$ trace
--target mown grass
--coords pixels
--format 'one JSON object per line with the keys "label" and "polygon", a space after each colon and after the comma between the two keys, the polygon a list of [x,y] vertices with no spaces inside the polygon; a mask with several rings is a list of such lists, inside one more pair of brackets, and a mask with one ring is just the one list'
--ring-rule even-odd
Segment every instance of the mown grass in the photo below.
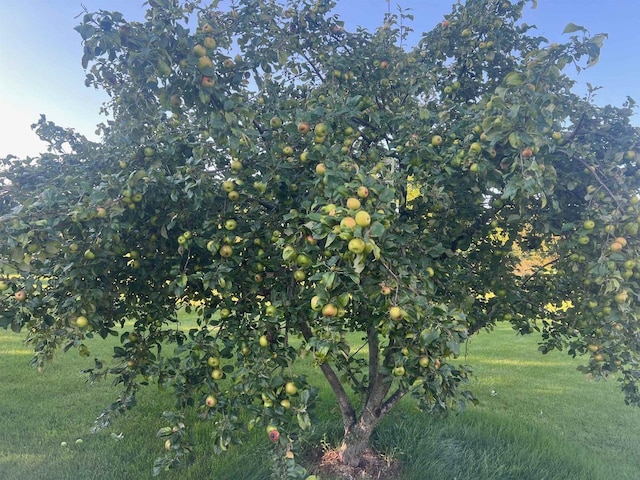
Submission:
{"label": "mown grass", "polygon": [[[607,478],[637,480],[640,475],[640,410],[625,406],[615,381],[591,382],[575,370],[578,361],[559,353],[543,356],[537,352],[535,337],[517,337],[508,326],[500,326],[491,334],[482,333],[469,342],[467,356],[461,360],[474,366],[477,375],[472,386],[482,404],[447,418],[437,418],[415,412],[409,399],[402,402],[397,410],[382,422],[375,436],[375,447],[389,458],[399,460],[403,464],[402,480],[481,479],[544,479],[583,480]],[[163,453],[161,440],[153,436],[162,425],[161,412],[172,407],[171,395],[152,386],[141,393],[138,407],[127,415],[118,418],[108,430],[93,434],[88,433],[93,420],[119,391],[106,383],[88,385],[79,370],[91,366],[92,359],[82,358],[72,351],[59,357],[41,376],[27,366],[31,353],[22,346],[20,336],[0,330],[0,479],[151,479],[153,460]],[[168,479],[199,479],[203,478],[261,480],[269,477],[268,458],[269,443],[263,432],[253,433],[242,447],[234,448],[221,457],[214,456],[207,426],[196,421],[194,432],[198,441],[195,463],[188,469],[163,475]],[[309,443],[316,446],[337,444],[341,432],[337,409],[328,390],[323,388],[315,426]],[[93,355],[109,356],[110,342],[96,341],[92,343]],[[309,365],[301,366],[320,382],[319,373]],[[111,438],[122,433],[122,439]]]}

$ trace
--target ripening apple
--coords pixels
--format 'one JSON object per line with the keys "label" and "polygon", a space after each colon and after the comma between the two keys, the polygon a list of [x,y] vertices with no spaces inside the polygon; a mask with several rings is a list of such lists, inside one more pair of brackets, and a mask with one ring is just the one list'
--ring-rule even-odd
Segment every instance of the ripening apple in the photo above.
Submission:
{"label": "ripening apple", "polygon": [[299,123],[297,128],[298,128],[299,133],[303,134],[304,135],[310,132],[310,125],[308,122],[304,121]]}
{"label": "ripening apple", "polygon": [[99,218],[105,218],[107,214],[107,213],[106,209],[102,207],[98,207],[96,210],[96,217]]}
{"label": "ripening apple", "polygon": [[294,150],[293,149],[291,146],[285,146],[282,151],[283,151],[283,154],[287,156],[291,156],[292,155]]}
{"label": "ripening apple", "polygon": [[433,136],[431,141],[431,145],[435,147],[441,145],[443,141],[442,137],[440,135],[436,135],[434,136]]}
{"label": "ripening apple", "polygon": [[239,193],[235,190],[231,190],[233,191],[228,192],[227,197],[230,201],[234,202],[238,200],[239,198]]}
{"label": "ripening apple", "polygon": [[392,320],[397,321],[402,320],[404,313],[402,309],[400,307],[396,306],[392,306],[389,310],[389,315]]}
{"label": "ripening apple", "polygon": [[367,198],[369,195],[369,190],[368,188],[364,186],[360,186],[357,190],[357,195],[362,199]]}
{"label": "ripening apple", "polygon": [[280,405],[286,410],[288,410],[291,406],[291,402],[287,399],[283,399],[280,401]]}
{"label": "ripening apple", "polygon": [[205,47],[202,45],[198,44],[193,47],[193,52],[195,56],[200,57],[206,55],[207,51]]}
{"label": "ripening apple", "polygon": [[615,242],[619,243],[623,248],[626,247],[627,243],[626,239],[623,237],[616,237],[615,240]]}
{"label": "ripening apple", "polygon": [[355,216],[355,220],[357,225],[363,227],[368,227],[371,223],[371,218],[369,214],[365,211],[362,210],[357,212]]}
{"label": "ripening apple", "polygon": [[217,400],[215,396],[210,395],[206,397],[205,403],[207,407],[212,408],[217,404]]}
{"label": "ripening apple", "polygon": [[233,254],[233,250],[231,246],[229,245],[224,245],[220,248],[219,252],[221,256],[227,258],[229,257]]}
{"label": "ripening apple", "polygon": [[396,366],[392,371],[393,375],[397,377],[400,377],[405,375],[405,368],[402,366]]}
{"label": "ripening apple", "polygon": [[347,229],[352,230],[356,227],[357,224],[355,218],[351,217],[352,216],[347,216],[342,219],[340,223],[340,226]]}
{"label": "ripening apple", "polygon": [[421,356],[419,359],[419,365],[423,368],[424,368],[428,367],[430,362],[429,357],[425,355],[426,356]]}
{"label": "ripening apple", "polygon": [[265,311],[266,315],[271,317],[275,316],[277,312],[277,308],[273,305],[268,305],[265,309]]}
{"label": "ripening apple", "polygon": [[236,229],[237,225],[237,224],[236,220],[232,219],[230,219],[225,222],[225,229],[229,231],[232,231]]}
{"label": "ripening apple", "polygon": [[216,44],[216,40],[212,37],[205,37],[203,41],[204,46],[208,49],[212,49],[216,48],[217,42]]}
{"label": "ripening apple", "polygon": [[267,336],[265,335],[263,335],[259,337],[259,345],[264,348],[265,348],[269,345],[269,341]]}
{"label": "ripening apple", "polygon": [[326,168],[324,164],[325,163],[319,163],[318,165],[317,163],[315,170],[317,175],[324,175],[326,172]]}
{"label": "ripening apple", "polygon": [[217,380],[219,380],[223,378],[223,374],[224,375],[222,370],[218,368],[214,368],[216,369],[213,369],[211,375],[212,379]]}
{"label": "ripening apple", "polygon": [[306,275],[305,271],[301,269],[296,269],[298,270],[295,270],[293,275],[295,280],[299,282],[305,281]]}
{"label": "ripening apple", "polygon": [[626,302],[628,298],[628,294],[626,291],[622,291],[614,296],[614,299],[616,303],[621,304]]}
{"label": "ripening apple", "polygon": [[0,281],[0,291],[4,291],[8,289],[9,287],[8,283],[4,281]]}
{"label": "ripening apple", "polygon": [[229,69],[234,67],[235,64],[233,60],[229,58],[223,61],[223,65],[224,67]]}
{"label": "ripening apple", "polygon": [[91,260],[95,259],[95,254],[90,250],[86,250],[84,254],[84,257],[89,260]]}
{"label": "ripening apple", "polygon": [[391,294],[391,288],[387,285],[383,284],[381,287],[381,294],[386,296]]}
{"label": "ripening apple", "polygon": [[583,227],[587,230],[593,230],[595,226],[595,222],[592,220],[585,220],[583,224]]}
{"label": "ripening apple", "polygon": [[354,253],[359,254],[363,253],[365,249],[365,242],[360,238],[354,238],[349,241],[348,246],[348,250]]}
{"label": "ripening apple", "polygon": [[197,64],[199,69],[202,70],[209,68],[213,66],[213,62],[212,61],[209,57],[205,55],[198,58]]}
{"label": "ripening apple", "polygon": [[622,244],[616,241],[615,241],[610,245],[609,250],[612,252],[617,252],[621,251],[623,247]]}
{"label": "ripening apple", "polygon": [[215,86],[215,81],[213,77],[207,76],[202,76],[201,83],[202,86],[206,88],[211,88]]}
{"label": "ripening apple", "polygon": [[523,158],[528,158],[532,156],[533,156],[533,150],[530,148],[526,148],[522,150],[521,154]]}
{"label": "ripening apple", "polygon": [[326,317],[334,317],[336,316],[338,311],[336,306],[330,303],[328,303],[322,307],[322,315]]}
{"label": "ripening apple", "polygon": [[280,436],[279,432],[276,427],[267,427],[268,436],[270,440],[274,443],[278,443]]}
{"label": "ripening apple", "polygon": [[354,197],[350,197],[349,199],[348,197],[346,204],[347,208],[353,210],[357,210],[361,207],[361,203],[359,199]]}
{"label": "ripening apple", "polygon": [[218,367],[220,364],[220,360],[218,357],[210,356],[209,358],[208,356],[207,362],[208,366],[213,367]]}

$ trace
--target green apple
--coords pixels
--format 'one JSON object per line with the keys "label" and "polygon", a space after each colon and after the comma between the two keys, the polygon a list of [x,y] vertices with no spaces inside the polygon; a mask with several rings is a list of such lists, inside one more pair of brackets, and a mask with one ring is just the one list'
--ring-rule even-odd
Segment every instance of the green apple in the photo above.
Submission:
{"label": "green apple", "polygon": [[291,396],[296,394],[298,390],[297,387],[294,382],[287,382],[285,385],[285,390],[286,394]]}
{"label": "green apple", "polygon": [[369,214],[365,211],[362,210],[357,212],[355,216],[355,220],[357,225],[363,227],[368,227],[371,223],[371,218]]}
{"label": "green apple", "polygon": [[270,121],[270,126],[273,128],[281,128],[282,126],[282,120],[278,117],[273,117]]}
{"label": "green apple", "polygon": [[76,324],[78,328],[86,328],[89,324],[88,318],[85,316],[78,316],[76,320]]}
{"label": "green apple", "polygon": [[314,131],[315,135],[319,137],[326,137],[328,130],[327,125],[323,123],[319,123],[315,126]]}
{"label": "green apple", "polygon": [[320,311],[322,308],[320,297],[316,295],[312,297],[310,302],[312,310],[316,311]]}
{"label": "green apple", "polygon": [[482,150],[482,145],[478,142],[473,142],[470,146],[470,152],[473,153],[480,153]]}
{"label": "green apple", "polygon": [[365,242],[360,238],[354,238],[349,241],[348,246],[348,250],[354,253],[359,254],[363,253],[365,249]]}

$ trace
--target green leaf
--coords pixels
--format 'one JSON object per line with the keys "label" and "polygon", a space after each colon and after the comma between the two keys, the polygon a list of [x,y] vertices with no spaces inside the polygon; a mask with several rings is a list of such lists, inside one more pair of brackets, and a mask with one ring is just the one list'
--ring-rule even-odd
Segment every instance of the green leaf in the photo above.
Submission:
{"label": "green leaf", "polygon": [[573,23],[568,23],[563,32],[564,33],[572,33],[578,31],[587,32],[587,31],[584,27],[577,25]]}

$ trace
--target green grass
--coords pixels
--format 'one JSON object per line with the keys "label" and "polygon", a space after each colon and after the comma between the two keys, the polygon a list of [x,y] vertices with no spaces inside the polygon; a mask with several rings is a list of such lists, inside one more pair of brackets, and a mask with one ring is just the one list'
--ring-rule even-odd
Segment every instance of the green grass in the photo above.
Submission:
{"label": "green grass", "polygon": [[[482,402],[479,407],[471,407],[461,414],[442,419],[414,412],[411,400],[403,401],[395,412],[381,423],[375,437],[375,447],[403,464],[402,480],[454,479],[583,480],[607,478],[637,480],[640,470],[640,410],[625,406],[615,381],[591,382],[574,369],[579,362],[559,353],[543,356],[537,352],[535,337],[518,337],[505,325],[490,334],[482,333],[469,342],[466,362],[474,366],[477,375],[472,388]],[[154,437],[155,433],[163,424],[159,414],[172,406],[170,395],[151,386],[142,392],[137,409],[118,419],[108,430],[93,434],[88,433],[92,421],[118,392],[107,383],[88,385],[79,371],[90,366],[92,361],[73,352],[62,354],[40,375],[27,366],[31,353],[23,347],[20,336],[2,330],[0,334],[0,479],[150,479],[154,459],[163,453],[161,440]],[[206,424],[196,423],[195,434],[198,440],[196,461],[189,469],[167,474],[161,478],[190,480],[203,478],[257,480],[268,478],[267,452],[270,447],[263,432],[250,436],[244,446],[235,448],[220,458],[213,454]],[[312,437],[312,442],[336,444],[341,436],[337,407],[325,388]],[[92,345],[94,355],[108,356],[111,348],[108,342],[95,341]],[[302,367],[314,376],[319,375],[309,365]],[[112,434],[123,434],[123,440],[112,439]],[[79,446],[75,442],[79,437],[84,441]]]}

